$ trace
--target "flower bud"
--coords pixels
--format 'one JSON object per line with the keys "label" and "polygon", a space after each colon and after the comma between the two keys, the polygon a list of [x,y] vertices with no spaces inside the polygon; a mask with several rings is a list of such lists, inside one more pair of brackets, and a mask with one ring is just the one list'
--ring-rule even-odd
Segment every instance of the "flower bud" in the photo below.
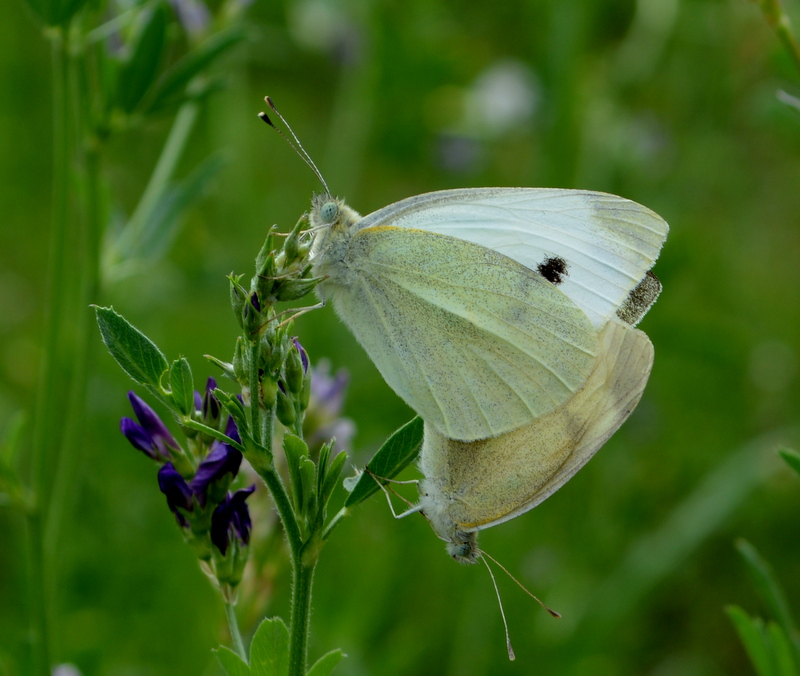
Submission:
{"label": "flower bud", "polygon": [[189,529],[189,523],[184,512],[193,512],[194,504],[192,490],[181,475],[170,462],[166,462],[158,473],[159,488],[166,497],[168,506],[173,513],[179,525],[184,528]]}
{"label": "flower bud", "polygon": [[295,394],[302,392],[304,378],[308,371],[309,364],[308,355],[297,339],[293,337],[292,342],[292,346],[289,350],[284,365],[284,381],[290,393]]}
{"label": "flower bud", "polygon": [[241,489],[232,494],[228,493],[215,510],[212,517],[211,532],[211,538],[212,542],[224,556],[232,540],[246,546],[249,542],[250,534],[252,526],[246,500],[255,490],[255,484],[245,489]]}
{"label": "flower bud", "polygon": [[279,421],[286,427],[292,427],[296,420],[296,414],[294,400],[286,393],[284,383],[279,380],[278,385],[276,404],[276,415]]}

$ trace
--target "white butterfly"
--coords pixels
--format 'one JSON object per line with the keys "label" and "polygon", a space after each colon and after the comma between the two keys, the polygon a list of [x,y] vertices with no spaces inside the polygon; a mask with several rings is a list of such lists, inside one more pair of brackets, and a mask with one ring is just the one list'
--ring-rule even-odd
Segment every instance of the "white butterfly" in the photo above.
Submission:
{"label": "white butterfly", "polygon": [[510,432],[557,411],[573,398],[594,371],[602,351],[600,332],[609,320],[617,315],[634,325],[657,297],[661,285],[649,272],[667,235],[667,223],[653,212],[629,200],[598,192],[524,188],[484,188],[434,192],[402,200],[362,218],[340,200],[327,195],[316,196],[310,218],[312,227],[318,229],[312,251],[315,275],[326,278],[317,289],[323,300],[332,300],[338,313],[359,340],[389,385],[444,439],[474,442]]}
{"label": "white butterfly", "polygon": [[471,442],[450,440],[426,422],[424,441],[419,463],[425,478],[420,485],[421,499],[416,509],[424,514],[439,537],[447,542],[448,554],[461,563],[474,563],[480,554],[477,543],[477,531],[505,522],[533,508],[555,492],[575,474],[628,418],[640,400],[652,367],[653,346],[645,334],[616,318],[611,318],[600,333],[600,346],[591,374],[582,388],[560,408],[504,435]]}

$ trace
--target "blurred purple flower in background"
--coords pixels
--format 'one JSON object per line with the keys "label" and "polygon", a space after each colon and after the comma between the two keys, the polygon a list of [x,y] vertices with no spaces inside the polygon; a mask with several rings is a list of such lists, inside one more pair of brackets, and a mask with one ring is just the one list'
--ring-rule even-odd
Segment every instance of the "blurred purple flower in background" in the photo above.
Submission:
{"label": "blurred purple flower in background", "polygon": [[306,440],[310,447],[315,447],[335,436],[339,450],[350,447],[356,430],[354,422],[350,419],[341,416],[350,376],[345,369],[340,369],[335,375],[331,375],[330,363],[326,360],[321,360],[312,368],[311,393],[304,426]]}

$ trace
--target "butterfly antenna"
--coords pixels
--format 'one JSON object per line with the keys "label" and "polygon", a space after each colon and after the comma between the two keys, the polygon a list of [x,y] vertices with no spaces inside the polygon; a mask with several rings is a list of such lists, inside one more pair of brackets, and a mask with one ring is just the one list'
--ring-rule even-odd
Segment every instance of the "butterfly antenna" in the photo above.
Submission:
{"label": "butterfly antenna", "polygon": [[497,583],[492,570],[485,558],[481,558],[486,566],[493,584],[496,594],[505,631],[508,655],[510,661],[515,661],[515,654],[510,639],[507,622]]}
{"label": "butterfly antenna", "polygon": [[325,189],[326,193],[330,196],[330,191],[327,184],[319,170],[301,143],[291,127],[275,106],[271,98],[266,96],[265,101],[282,122],[291,135],[293,141],[288,138],[271,120],[265,112],[261,112],[257,115],[263,121],[278,132],[301,158],[308,165]]}
{"label": "butterfly antenna", "polygon": [[482,555],[488,558],[502,570],[513,581],[527,594],[532,598],[544,609],[552,616],[556,618],[561,618],[561,614],[550,608],[537,597],[533,594],[519,581],[501,564],[493,557],[481,549]]}

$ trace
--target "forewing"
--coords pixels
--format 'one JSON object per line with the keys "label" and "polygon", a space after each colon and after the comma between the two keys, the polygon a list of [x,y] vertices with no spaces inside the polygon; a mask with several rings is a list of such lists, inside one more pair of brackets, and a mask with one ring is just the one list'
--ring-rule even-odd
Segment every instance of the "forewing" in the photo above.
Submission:
{"label": "forewing", "polygon": [[353,273],[348,284],[334,290],[333,299],[338,312],[359,340],[389,385],[425,420],[451,439],[472,440],[497,435],[518,427],[559,407],[581,388],[591,370],[597,346],[597,333],[582,311],[556,287],[518,263],[489,249],[439,234],[401,228],[381,227],[360,230],[352,239],[344,265]]}
{"label": "forewing", "polygon": [[[423,194],[400,201],[366,216],[356,225],[359,229],[385,225],[417,229],[444,234],[475,243],[502,253],[534,271],[541,271],[584,311],[598,329],[621,308],[655,262],[668,232],[667,223],[651,210],[627,199],[600,192],[534,188],[479,188],[450,190]],[[636,321],[644,314],[648,306],[637,308]],[[560,272],[560,260],[566,263],[564,273]],[[652,304],[657,293],[647,300]]]}

